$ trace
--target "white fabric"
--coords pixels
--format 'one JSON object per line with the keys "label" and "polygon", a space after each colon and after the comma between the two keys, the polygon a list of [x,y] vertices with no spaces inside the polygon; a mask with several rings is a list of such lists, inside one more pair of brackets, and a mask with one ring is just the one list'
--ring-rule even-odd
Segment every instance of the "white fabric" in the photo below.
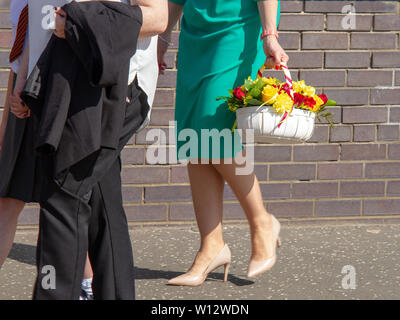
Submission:
{"label": "white fabric", "polygon": [[[12,27],[12,39],[11,48],[14,43],[15,40],[18,23],[19,17],[23,8],[28,4],[28,0],[12,0],[10,6],[10,20]],[[11,67],[13,71],[13,72],[17,73],[21,62],[22,55],[15,60],[11,63]],[[25,50],[27,43],[28,35],[28,31],[25,40],[24,49],[22,50]]]}
{"label": "white fabric", "polygon": [[[54,6],[62,6],[72,0],[29,0],[29,28],[36,31],[30,33],[30,47],[29,72],[31,72],[52,34],[54,27],[54,19],[52,19],[52,11],[50,12]],[[157,84],[158,76],[157,49],[157,37],[139,39],[137,46],[137,51],[131,59],[128,83],[130,84],[134,79],[137,76],[139,86],[144,90],[148,97],[148,102],[151,107],[153,103]],[[151,108],[145,121],[139,129],[140,130],[147,126],[150,120]],[[123,2],[128,3],[128,0],[120,0]],[[75,0],[78,1],[86,1],[84,0]],[[21,2],[16,0],[12,1]]]}

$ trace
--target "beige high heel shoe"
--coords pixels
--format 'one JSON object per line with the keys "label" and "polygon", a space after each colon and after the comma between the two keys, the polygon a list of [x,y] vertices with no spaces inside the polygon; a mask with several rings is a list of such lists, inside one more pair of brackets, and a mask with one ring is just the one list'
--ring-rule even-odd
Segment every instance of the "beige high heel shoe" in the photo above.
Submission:
{"label": "beige high heel shoe", "polygon": [[277,257],[276,252],[276,245],[279,249],[281,246],[281,242],[279,237],[280,229],[280,224],[278,220],[272,215],[273,227],[273,233],[274,249],[273,256],[265,260],[258,261],[254,260],[249,261],[248,272],[247,276],[250,277],[248,278],[254,277],[272,269],[272,268],[276,262]]}
{"label": "beige high heel shoe", "polygon": [[224,266],[224,282],[226,282],[228,277],[229,269],[231,261],[231,251],[226,243],[221,250],[210,263],[204,272],[200,275],[192,275],[188,273],[183,274],[168,281],[168,285],[183,286],[200,286],[206,279],[209,273],[221,266]]}

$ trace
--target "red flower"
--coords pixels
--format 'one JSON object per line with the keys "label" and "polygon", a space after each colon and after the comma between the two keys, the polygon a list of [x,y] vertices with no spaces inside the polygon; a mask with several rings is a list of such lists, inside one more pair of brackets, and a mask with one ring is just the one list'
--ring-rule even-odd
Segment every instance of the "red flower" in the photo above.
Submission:
{"label": "red flower", "polygon": [[323,105],[326,104],[327,100],[328,102],[328,99],[325,94],[321,94],[317,96],[323,100]]}
{"label": "red flower", "polygon": [[234,89],[233,93],[235,97],[241,101],[243,101],[243,98],[247,96],[246,95],[240,87],[238,87]]}
{"label": "red flower", "polygon": [[294,95],[294,104],[298,106],[301,106],[305,99],[305,96],[299,93],[295,92]]}
{"label": "red flower", "polygon": [[305,97],[304,104],[308,106],[312,109],[313,109],[315,104],[316,104],[316,101],[311,97]]}

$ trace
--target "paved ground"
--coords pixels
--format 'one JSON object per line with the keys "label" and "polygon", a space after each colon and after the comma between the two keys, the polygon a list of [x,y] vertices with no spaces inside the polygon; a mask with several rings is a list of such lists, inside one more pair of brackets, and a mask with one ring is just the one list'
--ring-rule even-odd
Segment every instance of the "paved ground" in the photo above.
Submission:
{"label": "paved ground", "polygon": [[[136,260],[137,292],[138,299],[318,299],[400,299],[400,223],[366,224],[344,223],[336,224],[320,222],[309,225],[287,224],[282,227],[282,237],[283,246],[279,251],[279,259],[273,270],[253,280],[246,279],[246,270],[250,252],[248,227],[244,224],[229,225],[225,227],[225,239],[231,248],[233,259],[228,283],[222,283],[222,268],[215,273],[200,287],[195,288],[166,286],[166,280],[184,271],[189,267],[198,247],[198,234],[192,226],[168,227],[152,227],[136,228],[132,230],[134,250]],[[30,299],[35,274],[34,259],[37,230],[20,229],[17,234],[14,246],[10,255],[0,273],[0,299]],[[343,279],[347,274],[351,275],[355,268],[355,289],[344,289],[342,285]],[[350,265],[350,273],[342,274],[343,267]]]}

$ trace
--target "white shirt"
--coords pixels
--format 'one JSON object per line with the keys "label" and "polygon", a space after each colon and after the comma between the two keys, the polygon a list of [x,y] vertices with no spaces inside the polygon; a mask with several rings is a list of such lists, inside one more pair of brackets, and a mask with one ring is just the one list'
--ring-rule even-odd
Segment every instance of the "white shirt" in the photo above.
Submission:
{"label": "white shirt", "polygon": [[[28,0],[12,0],[10,6],[10,20],[12,27],[12,46],[14,43],[16,35],[19,17],[23,8],[28,4]],[[22,53],[18,58],[11,63],[11,67],[13,71],[13,72],[17,73],[21,62],[22,57]],[[29,36],[28,33],[28,29],[27,31],[23,52],[25,49],[27,44],[27,40]]]}
{"label": "white shirt", "polygon": [[[157,84],[158,76],[157,47],[157,36],[150,38],[140,39],[137,44],[137,50],[135,54],[131,59],[128,83],[130,84],[137,76],[139,85],[147,95],[149,106],[152,107],[154,99]],[[36,31],[30,33],[30,49],[29,72],[30,73],[48,42],[53,32],[55,22],[51,23],[52,12],[48,11],[55,6],[62,6],[72,0],[29,0],[29,24],[32,30]],[[147,126],[150,121],[151,107],[147,118],[138,131]],[[121,2],[128,3],[128,0],[121,0]],[[37,26],[42,26],[42,28],[37,28]],[[75,0],[78,1],[86,1],[84,0]]]}

